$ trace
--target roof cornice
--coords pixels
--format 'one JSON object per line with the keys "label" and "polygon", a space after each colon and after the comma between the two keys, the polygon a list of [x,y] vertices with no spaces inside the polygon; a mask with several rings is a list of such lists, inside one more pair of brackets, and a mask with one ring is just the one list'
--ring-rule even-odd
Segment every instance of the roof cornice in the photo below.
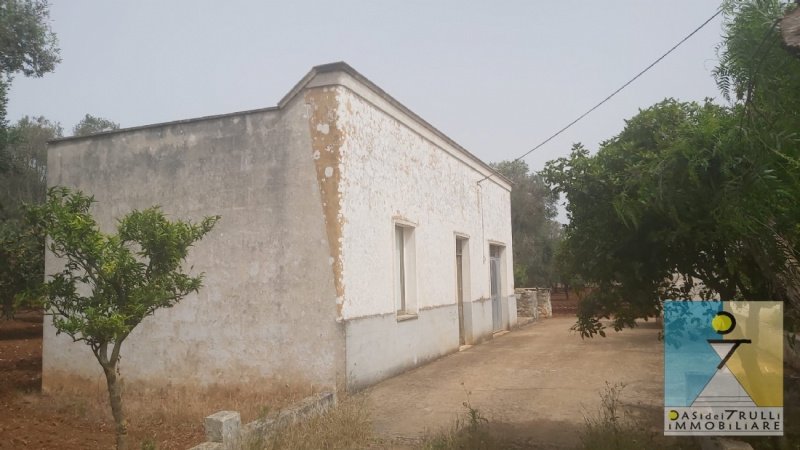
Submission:
{"label": "roof cornice", "polygon": [[107,131],[85,136],[73,136],[55,139],[47,142],[51,144],[108,136],[133,131],[183,124],[262,112],[269,112],[282,109],[306,88],[337,85],[352,90],[352,86],[345,85],[336,74],[344,74],[361,86],[371,92],[412,121],[416,123],[464,157],[466,161],[472,162],[472,167],[479,166],[482,170],[477,171],[506,189],[511,190],[513,183],[489,165],[457,143],[412,111],[345,62],[334,62],[313,67],[278,103],[276,107],[271,107],[165,122],[150,124]]}
{"label": "roof cornice", "polygon": [[510,191],[513,186],[513,182],[442,132],[408,108],[374,83],[346,63],[342,61],[315,66],[278,102],[278,107],[282,108],[291,101],[306,88],[337,85],[350,88],[334,79],[320,80],[323,75],[341,73],[348,75],[362,86],[368,89],[412,120],[443,141],[465,157],[478,165],[487,172],[483,174]]}

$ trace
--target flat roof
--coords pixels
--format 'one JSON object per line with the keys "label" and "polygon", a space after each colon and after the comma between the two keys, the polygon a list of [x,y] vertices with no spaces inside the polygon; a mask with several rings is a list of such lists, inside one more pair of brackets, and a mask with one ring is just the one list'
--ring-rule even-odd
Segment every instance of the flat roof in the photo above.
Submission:
{"label": "flat roof", "polygon": [[468,158],[479,164],[491,174],[484,178],[496,177],[512,186],[513,182],[504,176],[489,165],[412,111],[345,62],[342,61],[315,66],[278,102],[277,106],[226,113],[172,121],[149,124],[106,131],[83,136],[70,136],[51,140],[47,142],[53,144],[107,136],[129,132],[223,118],[262,112],[279,111],[296,96],[319,74],[339,72],[347,74],[372,91],[441,139],[448,143]]}

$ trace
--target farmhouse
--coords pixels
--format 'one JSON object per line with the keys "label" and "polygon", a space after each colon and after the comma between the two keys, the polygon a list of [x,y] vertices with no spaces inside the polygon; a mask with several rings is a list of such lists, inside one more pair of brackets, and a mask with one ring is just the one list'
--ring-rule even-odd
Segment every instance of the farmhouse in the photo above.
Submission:
{"label": "farmhouse", "polygon": [[[204,288],[177,305],[145,319],[123,345],[121,371],[127,383],[148,382],[202,386],[214,384],[307,383],[316,387],[356,390],[511,328],[517,323],[513,281],[509,182],[345,63],[315,66],[275,107],[124,129],[86,137],[71,137],[52,142],[48,154],[48,186],[64,185],[96,196],[93,212],[104,231],[113,232],[118,216],[157,204],[172,218],[197,220],[206,215],[222,215],[215,229],[190,251],[192,273],[205,272]],[[103,376],[88,347],[56,333],[46,317],[43,354],[43,387],[48,390],[77,377],[99,380]],[[58,269],[59,261],[49,254],[45,266],[50,274]]]}

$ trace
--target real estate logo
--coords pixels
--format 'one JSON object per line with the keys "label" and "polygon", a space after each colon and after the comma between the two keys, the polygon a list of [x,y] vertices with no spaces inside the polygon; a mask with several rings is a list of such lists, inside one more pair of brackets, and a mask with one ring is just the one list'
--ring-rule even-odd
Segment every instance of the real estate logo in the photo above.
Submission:
{"label": "real estate logo", "polygon": [[768,301],[731,302],[711,301],[667,301],[664,305],[665,386],[664,430],[666,435],[783,435],[783,303]]}

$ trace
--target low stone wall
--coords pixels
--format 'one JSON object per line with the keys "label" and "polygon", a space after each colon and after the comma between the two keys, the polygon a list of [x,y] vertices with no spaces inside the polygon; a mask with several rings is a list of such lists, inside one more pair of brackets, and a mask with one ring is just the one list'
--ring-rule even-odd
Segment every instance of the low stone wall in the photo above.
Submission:
{"label": "low stone wall", "polygon": [[551,318],[553,315],[551,300],[551,293],[549,288],[539,288],[537,292],[538,300],[538,313],[539,317]]}
{"label": "low stone wall", "polygon": [[550,289],[546,288],[518,288],[514,290],[517,297],[517,313],[518,317],[528,317],[534,319],[552,317],[552,307],[550,299]]}
{"label": "low stone wall", "polygon": [[306,420],[314,416],[323,414],[336,405],[335,393],[323,392],[304,399],[287,408],[242,426],[239,412],[233,411],[220,411],[205,418],[204,423],[207,441],[192,448],[189,450],[233,450],[241,447],[243,443],[263,437],[267,437],[278,430],[289,425]]}
{"label": "low stone wall", "polygon": [[517,317],[524,317],[537,318],[537,294],[536,289],[524,288],[518,288],[514,290],[517,297]]}

